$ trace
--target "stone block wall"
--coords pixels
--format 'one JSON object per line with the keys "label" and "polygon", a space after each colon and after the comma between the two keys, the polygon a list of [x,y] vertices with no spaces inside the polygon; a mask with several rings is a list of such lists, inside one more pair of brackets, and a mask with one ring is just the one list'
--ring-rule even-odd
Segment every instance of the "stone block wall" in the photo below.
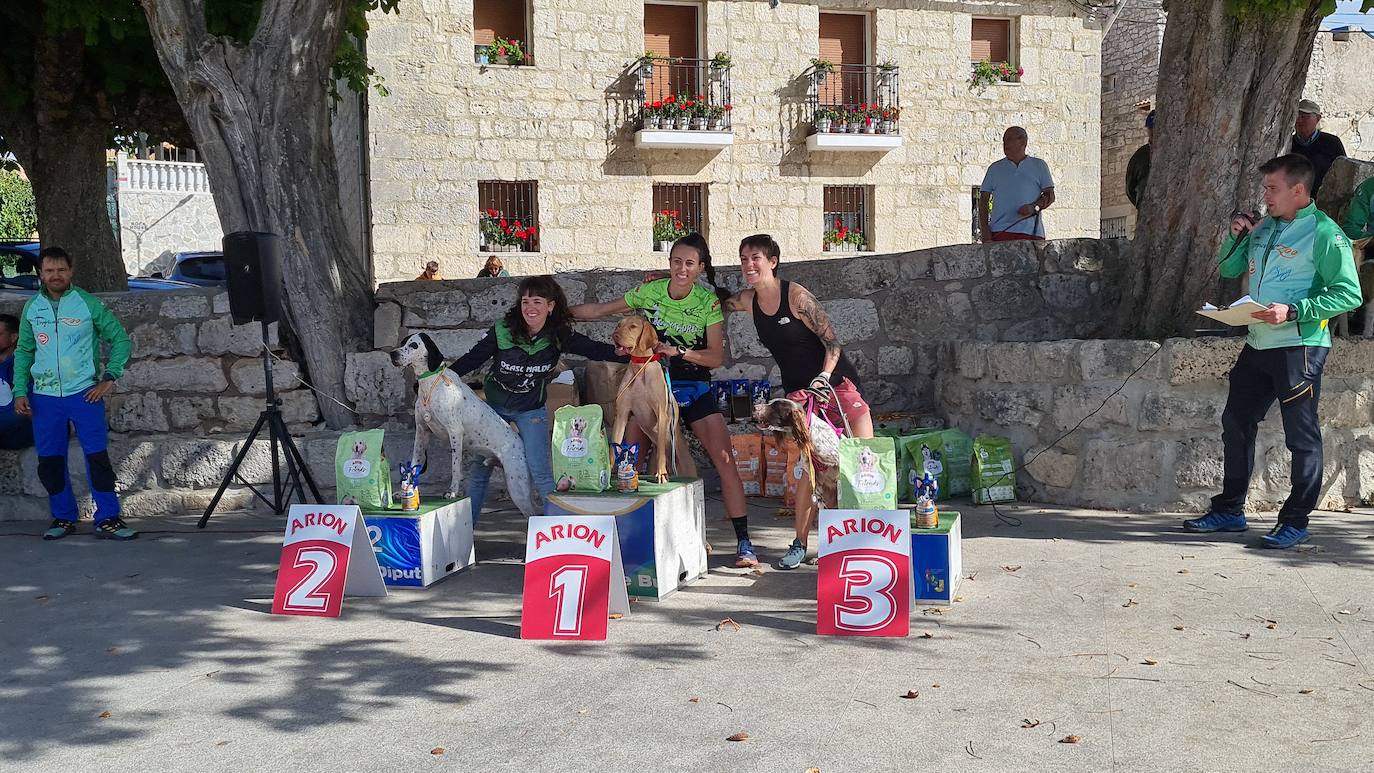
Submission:
{"label": "stone block wall", "polygon": [[[1075,506],[1144,511],[1200,511],[1219,490],[1222,472],[1220,418],[1227,394],[1227,376],[1244,342],[1239,338],[1168,339],[1164,341],[1074,340],[1025,343],[955,342],[946,351],[937,382],[938,401],[948,423],[972,433],[1010,437],[1019,463],[1034,459],[1017,477],[1022,498]],[[1321,508],[1341,508],[1371,501],[1374,488],[1374,341],[1338,339],[1327,363],[1320,406],[1324,432],[1325,468]],[[1289,493],[1289,459],[1276,407],[1261,426],[1249,507],[1274,511]],[[1118,387],[1144,363],[1144,367],[1117,393]]]}
{"label": "stone block wall", "polygon": [[[550,273],[606,266],[649,268],[666,262],[651,249],[653,183],[705,183],[705,231],[722,256],[731,257],[740,238],[759,231],[776,235],[787,258],[822,258],[824,184],[872,186],[872,249],[887,254],[972,240],[971,190],[1001,153],[1000,136],[1008,124],[1029,129],[1031,153],[1046,159],[1057,180],[1057,202],[1044,217],[1051,238],[1096,237],[1099,219],[1099,31],[1087,29],[1068,4],[1037,2],[966,3],[842,2],[823,7],[805,3],[702,1],[704,57],[721,50],[731,55],[734,144],[718,151],[637,149],[630,113],[634,84],[625,69],[644,52],[642,1],[561,0],[531,4],[531,67],[479,66],[472,62],[472,9],[470,1],[401,3],[399,14],[372,14],[368,49],[391,94],[369,100],[373,237],[378,282],[412,279],[427,259],[438,258],[447,277],[474,276],[480,265],[477,221],[479,180],[537,180],[541,252],[502,255],[513,274]],[[867,11],[872,21],[872,59],[900,64],[902,147],[886,153],[807,152],[804,72],[818,52],[819,12],[830,9]],[[1011,17],[1017,62],[1027,71],[1022,83],[997,85],[978,96],[967,90],[972,15]]]}
{"label": "stone block wall", "polygon": [[154,272],[162,272],[165,277],[171,273],[175,252],[188,251],[219,250],[221,242],[221,228],[213,198],[209,192],[137,191],[120,190],[118,194],[119,236],[126,271],[133,276],[146,276]]}

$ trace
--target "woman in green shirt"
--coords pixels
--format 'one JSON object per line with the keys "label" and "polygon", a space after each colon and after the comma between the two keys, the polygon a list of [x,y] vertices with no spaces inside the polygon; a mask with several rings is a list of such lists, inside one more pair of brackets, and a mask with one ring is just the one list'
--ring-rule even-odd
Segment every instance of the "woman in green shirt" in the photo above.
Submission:
{"label": "woman in green shirt", "polygon": [[[724,364],[724,342],[722,302],[730,293],[717,286],[708,245],[700,234],[692,233],[675,241],[670,252],[669,277],[647,282],[611,302],[583,304],[570,307],[574,319],[589,320],[641,310],[659,335],[660,343],[657,351],[668,358],[668,373],[683,421],[703,445],[719,477],[727,514],[737,535],[736,567],[752,567],[759,563],[748,535],[746,498],[732,455],[726,423],[710,390],[710,370]],[[629,429],[627,440],[647,445],[635,428]],[[700,285],[697,280],[704,272],[715,291]]]}

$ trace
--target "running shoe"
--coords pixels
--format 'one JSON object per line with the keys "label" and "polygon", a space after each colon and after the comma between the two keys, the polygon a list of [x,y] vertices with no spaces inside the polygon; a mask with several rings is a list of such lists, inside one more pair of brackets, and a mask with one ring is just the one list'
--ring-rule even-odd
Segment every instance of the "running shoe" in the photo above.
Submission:
{"label": "running shoe", "polygon": [[777,562],[776,566],[778,569],[787,570],[795,569],[803,563],[806,553],[806,549],[799,539],[794,539],[790,546],[782,558]]}
{"label": "running shoe", "polygon": [[106,539],[113,539],[123,541],[133,540],[138,536],[138,532],[129,526],[120,517],[114,517],[103,520],[95,525],[94,533],[97,538]]}
{"label": "running shoe", "polygon": [[54,519],[51,523],[49,529],[44,532],[42,538],[49,541],[60,539],[74,532],[77,524],[73,521],[58,519]]}
{"label": "running shoe", "polygon": [[1278,549],[1288,549],[1307,541],[1310,537],[1308,529],[1296,527],[1290,524],[1279,523],[1269,533],[1261,537],[1261,544],[1263,548]]}
{"label": "running shoe", "polygon": [[1183,521],[1183,527],[1185,531],[1197,533],[1209,533],[1222,531],[1231,532],[1243,532],[1249,528],[1244,514],[1236,514],[1222,513],[1213,511],[1200,518]]}
{"label": "running shoe", "polygon": [[741,568],[750,568],[758,565],[759,561],[749,539],[743,539],[738,542],[736,557],[735,566]]}

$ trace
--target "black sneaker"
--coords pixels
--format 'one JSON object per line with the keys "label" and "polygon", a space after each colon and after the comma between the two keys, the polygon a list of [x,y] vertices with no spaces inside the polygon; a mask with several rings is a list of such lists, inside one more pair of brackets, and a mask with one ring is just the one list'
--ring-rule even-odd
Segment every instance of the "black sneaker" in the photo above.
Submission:
{"label": "black sneaker", "polygon": [[114,517],[102,521],[95,526],[94,533],[97,538],[125,541],[134,539],[138,536],[138,532],[130,527],[120,517]]}
{"label": "black sneaker", "polygon": [[60,539],[73,533],[76,527],[76,522],[59,519],[54,519],[51,523],[49,529],[44,532],[42,538],[49,541]]}

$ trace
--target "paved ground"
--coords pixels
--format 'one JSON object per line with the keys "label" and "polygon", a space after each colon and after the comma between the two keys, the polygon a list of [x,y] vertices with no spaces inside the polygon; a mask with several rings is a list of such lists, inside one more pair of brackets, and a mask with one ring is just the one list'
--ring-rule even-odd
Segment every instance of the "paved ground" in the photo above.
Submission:
{"label": "paved ground", "polygon": [[[396,592],[385,600],[349,600],[341,620],[291,619],[267,615],[280,537],[276,519],[222,515],[206,533],[186,519],[159,521],[137,543],[112,544],[81,535],[56,544],[38,541],[36,524],[5,524],[0,569],[0,649],[11,663],[0,678],[0,768],[25,771],[146,770],[775,771],[1018,770],[1374,770],[1374,535],[1367,514],[1321,514],[1316,541],[1306,552],[1279,554],[1251,548],[1261,530],[1204,541],[1173,531],[1176,518],[1019,507],[1023,527],[1003,525],[990,513],[966,507],[963,599],[941,614],[919,609],[907,640],[852,640],[814,636],[814,568],[754,575],[723,566],[729,528],[716,522],[711,575],[660,604],[637,603],[604,644],[523,643],[518,636],[523,531],[514,516],[489,517],[478,546],[484,564],[424,591]],[[774,558],[787,540],[781,523],[756,506],[757,541]],[[716,629],[725,616],[741,625]]]}

